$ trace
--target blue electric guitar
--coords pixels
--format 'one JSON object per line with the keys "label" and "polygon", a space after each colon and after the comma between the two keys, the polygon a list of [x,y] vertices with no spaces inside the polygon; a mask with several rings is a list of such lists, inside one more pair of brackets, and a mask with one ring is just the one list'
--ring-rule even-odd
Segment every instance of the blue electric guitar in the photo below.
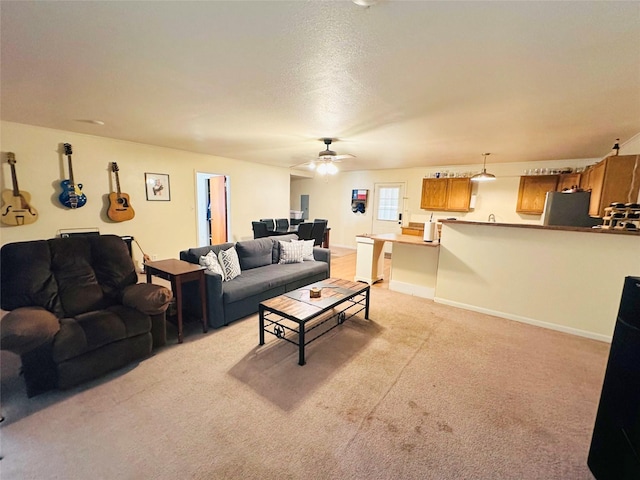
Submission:
{"label": "blue electric guitar", "polygon": [[65,143],[64,148],[65,155],[67,155],[69,167],[69,179],[61,182],[62,192],[59,197],[59,200],[65,207],[74,209],[79,208],[85,205],[87,200],[86,196],[82,191],[82,184],[76,184],[74,180],[71,154],[72,156],[72,148],[71,144]]}

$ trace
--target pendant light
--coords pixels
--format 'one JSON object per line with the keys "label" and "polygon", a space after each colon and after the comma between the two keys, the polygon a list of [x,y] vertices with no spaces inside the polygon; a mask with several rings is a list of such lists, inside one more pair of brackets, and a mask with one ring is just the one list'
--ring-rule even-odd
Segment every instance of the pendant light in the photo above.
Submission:
{"label": "pendant light", "polygon": [[495,175],[486,172],[486,157],[491,154],[489,153],[484,153],[483,155],[484,157],[483,168],[482,172],[471,177],[471,181],[478,182],[494,181],[496,179]]}

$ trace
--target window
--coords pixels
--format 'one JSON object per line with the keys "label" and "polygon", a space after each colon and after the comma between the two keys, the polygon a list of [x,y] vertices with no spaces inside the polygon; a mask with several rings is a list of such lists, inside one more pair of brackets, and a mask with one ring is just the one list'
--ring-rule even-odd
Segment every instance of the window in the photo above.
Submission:
{"label": "window", "polygon": [[377,220],[386,221],[397,221],[399,212],[400,191],[400,187],[381,187],[379,190],[377,216]]}

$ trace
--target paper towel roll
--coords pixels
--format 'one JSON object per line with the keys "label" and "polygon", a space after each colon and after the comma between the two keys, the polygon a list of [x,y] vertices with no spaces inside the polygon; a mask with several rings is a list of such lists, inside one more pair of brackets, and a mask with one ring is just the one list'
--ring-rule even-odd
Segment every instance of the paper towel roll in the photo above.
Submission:
{"label": "paper towel roll", "polygon": [[427,242],[431,242],[434,241],[435,237],[436,227],[436,222],[425,222],[424,227],[424,231],[423,240]]}

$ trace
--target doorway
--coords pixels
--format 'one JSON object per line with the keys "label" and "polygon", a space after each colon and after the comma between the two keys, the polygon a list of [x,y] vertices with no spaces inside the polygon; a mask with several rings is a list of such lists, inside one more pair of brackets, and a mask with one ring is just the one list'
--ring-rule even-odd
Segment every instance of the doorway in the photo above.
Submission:
{"label": "doorway", "polygon": [[[390,233],[401,234],[402,216],[404,209],[404,199],[405,183],[376,183],[374,186],[374,207],[372,223],[372,234]],[[385,242],[384,253],[391,253],[392,249],[392,242]]]}
{"label": "doorway", "polygon": [[197,224],[198,246],[205,246],[227,242],[230,229],[229,214],[229,180],[227,176],[219,174],[196,172],[197,212]]}

